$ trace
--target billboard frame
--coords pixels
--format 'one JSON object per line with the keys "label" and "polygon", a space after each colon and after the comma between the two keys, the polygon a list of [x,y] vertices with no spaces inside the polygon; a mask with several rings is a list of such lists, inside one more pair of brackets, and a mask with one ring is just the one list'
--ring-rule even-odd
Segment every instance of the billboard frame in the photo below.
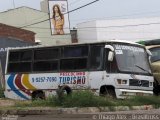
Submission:
{"label": "billboard frame", "polygon": [[[55,36],[63,35],[61,36],[66,35],[70,35],[71,34],[70,31],[71,30],[70,27],[70,22],[69,11],[68,4],[68,0],[47,0],[48,4],[48,11],[49,19],[50,27],[50,31],[52,36],[57,35]],[[66,1],[67,5],[67,12],[62,14],[64,15],[68,14],[67,17],[68,15],[67,19],[68,17],[68,28],[64,28],[64,29],[68,29],[69,32],[62,34],[53,34],[52,28],[53,30],[52,25],[52,18],[50,13],[51,11],[50,12],[50,8],[49,4],[50,6],[49,2],[51,1]]]}

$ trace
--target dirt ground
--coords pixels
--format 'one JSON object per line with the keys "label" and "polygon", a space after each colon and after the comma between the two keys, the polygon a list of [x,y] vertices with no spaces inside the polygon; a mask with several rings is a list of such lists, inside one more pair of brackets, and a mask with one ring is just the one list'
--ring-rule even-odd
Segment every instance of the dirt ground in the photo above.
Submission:
{"label": "dirt ground", "polygon": [[14,106],[15,105],[15,101],[7,99],[0,99],[0,107],[5,107]]}

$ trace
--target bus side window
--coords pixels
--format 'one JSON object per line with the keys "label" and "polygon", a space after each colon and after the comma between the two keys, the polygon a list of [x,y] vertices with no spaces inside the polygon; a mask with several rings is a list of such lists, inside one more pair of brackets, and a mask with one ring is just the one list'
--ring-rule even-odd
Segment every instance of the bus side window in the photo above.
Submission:
{"label": "bus side window", "polygon": [[72,47],[74,46],[70,47],[72,46],[66,46],[68,47],[64,47],[63,52],[63,56],[64,58],[68,58],[71,57],[69,58],[74,57],[84,57],[88,56],[88,46],[80,46]]}
{"label": "bus side window", "polygon": [[59,70],[58,66],[59,68],[58,64],[59,66],[59,60],[60,52],[59,48],[46,48],[44,49],[35,49],[34,51],[34,55],[33,70],[34,72],[38,72],[42,71],[40,72],[44,71],[43,72],[53,71],[57,71]]}
{"label": "bus side window", "polygon": [[75,58],[73,59],[62,59],[60,65],[61,65],[60,68],[62,70],[78,70],[87,69],[87,58]]}
{"label": "bus side window", "polygon": [[32,51],[30,50],[26,50],[22,51],[14,51],[9,53],[8,71],[9,73],[16,72],[31,72],[32,55]]}
{"label": "bus side window", "polygon": [[83,45],[85,46],[75,46],[77,47],[70,46],[64,47],[63,51],[62,52],[62,59],[60,61],[60,69],[61,71],[68,70],[66,71],[72,70],[70,71],[77,70],[82,70],[87,69],[88,52],[88,45]]}
{"label": "bus side window", "polygon": [[104,47],[99,45],[100,46],[96,45],[94,45],[90,47],[90,63],[89,61],[90,66],[89,64],[90,68],[89,66],[90,70],[101,70],[102,69],[103,61],[102,63],[103,59],[102,61],[103,53],[103,51]]}

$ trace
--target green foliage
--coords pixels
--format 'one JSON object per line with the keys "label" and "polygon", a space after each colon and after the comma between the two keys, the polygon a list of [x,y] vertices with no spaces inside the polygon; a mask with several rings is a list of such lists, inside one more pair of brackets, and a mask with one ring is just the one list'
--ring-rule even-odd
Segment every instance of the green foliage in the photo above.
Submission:
{"label": "green foliage", "polygon": [[111,101],[108,99],[107,98],[94,95],[92,92],[88,91],[76,91],[77,92],[73,92],[71,95],[67,96],[68,95],[64,96],[64,97],[61,104],[64,107],[94,107],[105,106],[109,106],[113,105]]}
{"label": "green foliage", "polygon": [[139,41],[136,43],[143,45],[145,45],[145,41],[141,41],[143,40]]}
{"label": "green foliage", "polygon": [[69,95],[64,95],[60,97],[56,96],[54,96],[50,97],[45,100],[38,100],[22,102],[16,102],[16,107],[45,107],[43,106],[50,107],[97,107],[114,106],[134,106],[147,105],[151,105],[160,106],[160,97],[158,96],[135,96],[124,99],[115,99],[108,97],[103,97],[94,95],[94,93],[93,93],[88,90],[86,91],[76,91]]}
{"label": "green foliage", "polygon": [[0,98],[4,98],[5,97],[4,94],[4,89],[0,88]]}
{"label": "green foliage", "polygon": [[48,97],[47,99],[43,100],[40,99],[31,101],[16,101],[15,106],[18,107],[46,107],[47,106],[54,107],[54,102],[53,98],[55,97]]}

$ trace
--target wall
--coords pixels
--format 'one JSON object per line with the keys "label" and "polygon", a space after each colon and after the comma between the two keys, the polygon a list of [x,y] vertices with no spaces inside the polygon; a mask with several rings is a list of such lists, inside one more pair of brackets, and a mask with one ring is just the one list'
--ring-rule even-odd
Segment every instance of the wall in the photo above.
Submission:
{"label": "wall", "polygon": [[11,37],[19,39],[27,42],[34,43],[35,43],[35,33],[30,31],[14,27],[10,26],[0,23],[0,36]]}
{"label": "wall", "polygon": [[[81,23],[78,27],[82,29],[82,27],[84,30],[85,32],[78,31],[79,41],[90,40],[90,39],[98,41],[101,40],[103,40],[118,39],[131,41],[135,42],[143,40],[158,39],[160,38],[160,33],[159,35],[160,27],[160,17],[153,17],[149,18],[145,18],[129,19],[125,19],[107,20],[98,20],[93,22]],[[91,25],[90,25],[91,23],[95,23]],[[90,29],[87,28],[88,27],[90,27]],[[85,27],[88,29],[86,29],[84,27]],[[90,35],[92,37],[89,37]],[[96,34],[97,36],[94,35]],[[96,29],[95,27],[96,25]],[[88,34],[89,36],[87,36]]]}
{"label": "wall", "polygon": [[69,35],[65,35],[59,36],[61,35],[55,36],[57,35],[52,36],[51,33],[49,19],[49,15],[48,13],[37,10],[31,8],[25,7],[21,7],[19,8],[13,9],[3,12],[0,13],[0,23],[8,24],[9,25],[19,27],[25,26],[30,24],[39,22],[40,21],[44,21],[45,19],[45,22],[41,22],[41,23],[26,27],[23,27],[23,29],[29,30],[34,32],[36,33],[35,38],[35,39],[40,40],[42,45],[49,45],[62,44],[66,44],[71,43],[71,37],[69,33]]}
{"label": "wall", "polygon": [[92,22],[87,22],[81,23],[77,25],[77,30],[78,42],[83,43],[89,42],[96,41],[98,40],[97,25],[96,21],[90,21]]}

